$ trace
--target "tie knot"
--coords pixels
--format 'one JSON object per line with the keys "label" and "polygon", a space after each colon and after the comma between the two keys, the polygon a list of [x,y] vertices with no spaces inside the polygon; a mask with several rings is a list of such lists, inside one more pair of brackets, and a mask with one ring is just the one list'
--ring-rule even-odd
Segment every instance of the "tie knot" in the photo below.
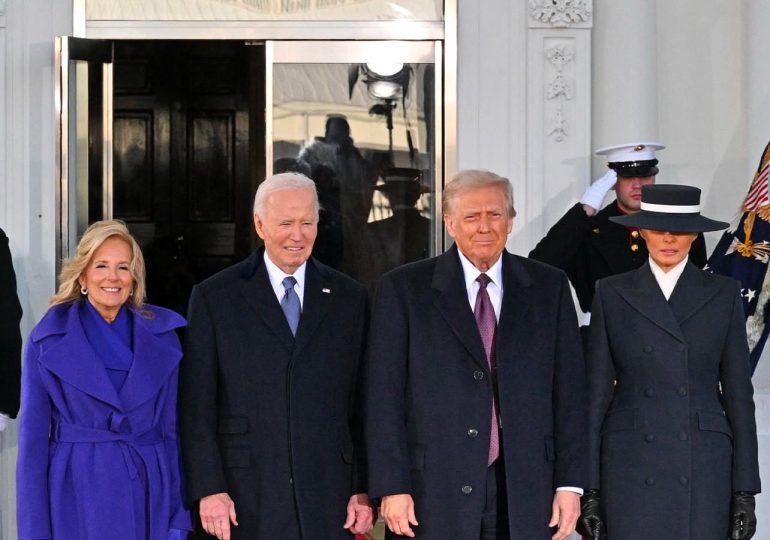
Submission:
{"label": "tie knot", "polygon": [[282,280],[282,284],[285,290],[293,289],[294,285],[298,284],[297,283],[296,279],[292,276],[288,276]]}
{"label": "tie knot", "polygon": [[483,273],[481,273],[476,279],[477,282],[479,282],[481,288],[485,289],[492,280],[491,279],[487,274]]}

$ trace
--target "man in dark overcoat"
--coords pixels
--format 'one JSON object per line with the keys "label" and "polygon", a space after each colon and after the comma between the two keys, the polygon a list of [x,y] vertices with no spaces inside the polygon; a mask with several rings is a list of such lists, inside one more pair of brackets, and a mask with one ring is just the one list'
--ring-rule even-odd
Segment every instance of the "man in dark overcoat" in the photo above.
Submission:
{"label": "man in dark overcoat", "polygon": [[577,324],[566,276],[558,269],[508,253],[504,246],[515,216],[510,181],[487,171],[460,171],[444,190],[444,222],[456,245],[442,255],[403,266],[385,275],[379,285],[371,326],[366,387],[370,496],[381,498],[381,513],[388,526],[387,538],[400,535],[428,540],[469,540],[490,539],[545,540],[566,538],[574,528],[585,478],[585,416],[584,369]]}
{"label": "man in dark overcoat", "polygon": [[659,185],[644,187],[641,212],[617,219],[619,223],[639,227],[651,257],[640,269],[599,281],[593,307],[587,354],[589,390],[589,489],[583,500],[584,510],[581,522],[594,537],[606,532],[610,540],[749,540],[755,531],[754,495],[760,491],[754,406],[740,285],[736,280],[699,270],[686,258],[697,232],[717,230],[728,225],[699,215],[700,190],[691,186]]}
{"label": "man in dark overcoat", "polygon": [[282,173],[265,180],[258,189],[254,207],[255,228],[266,245],[246,259],[197,285],[192,292],[180,384],[180,411],[182,451],[189,504],[197,505],[200,517],[198,537],[208,534],[221,539],[344,540],[371,527],[373,513],[367,497],[361,423],[357,400],[359,368],[368,320],[367,296],[364,287],[310,257],[317,230],[319,204],[313,181],[298,173]]}
{"label": "man in dark overcoat", "polygon": [[[553,225],[546,235],[530,253],[529,257],[557,267],[566,272],[575,290],[582,312],[590,313],[596,280],[639,268],[648,258],[648,251],[637,230],[614,223],[611,218],[640,211],[641,186],[654,183],[659,172],[656,151],[665,148],[661,143],[634,143],[611,146],[597,150],[595,154],[606,156],[609,169],[603,176],[588,187],[578,203]],[[706,264],[706,250],[703,235],[699,234],[690,253],[691,261],[701,269]],[[610,189],[615,191],[616,199],[602,209],[603,200]]]}
{"label": "man in dark overcoat", "polygon": [[4,231],[0,228],[0,431],[4,430],[10,418],[16,418],[19,408],[21,365],[21,348],[22,342],[19,325],[22,315],[22,309],[17,294],[17,285],[9,245],[9,241]]}

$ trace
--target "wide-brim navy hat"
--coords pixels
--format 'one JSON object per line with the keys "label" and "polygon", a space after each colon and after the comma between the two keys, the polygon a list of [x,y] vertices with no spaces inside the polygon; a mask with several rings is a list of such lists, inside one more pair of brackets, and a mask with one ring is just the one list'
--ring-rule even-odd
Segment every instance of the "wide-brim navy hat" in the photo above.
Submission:
{"label": "wide-brim navy hat", "polygon": [[711,219],[700,214],[700,200],[701,190],[695,187],[682,185],[651,184],[642,186],[641,203],[640,211],[632,214],[609,217],[610,221],[629,227],[648,229],[670,232],[693,233],[721,230],[729,227],[728,223]]}

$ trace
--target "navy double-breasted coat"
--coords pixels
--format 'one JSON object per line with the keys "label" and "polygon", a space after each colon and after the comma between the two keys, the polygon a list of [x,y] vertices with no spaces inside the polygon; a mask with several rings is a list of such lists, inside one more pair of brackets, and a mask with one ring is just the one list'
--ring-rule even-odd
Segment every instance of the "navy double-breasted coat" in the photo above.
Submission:
{"label": "navy double-breasted coat", "polygon": [[[417,521],[416,538],[428,540],[478,540],[485,501],[493,390],[488,363],[470,304],[457,248],[453,247],[440,256],[401,267],[382,277],[373,310],[366,385],[367,435],[370,496],[407,493],[413,496]],[[555,488],[585,486],[585,402],[584,365],[575,313],[566,276],[552,267],[503,252],[503,297],[496,337],[497,381],[511,540],[548,540],[554,532],[548,528]]]}
{"label": "navy double-breasted coat", "polygon": [[725,540],[728,530],[731,493],[735,491],[760,492],[753,396],[742,305],[736,280],[703,272],[688,262],[668,302],[664,297],[648,263],[636,270],[600,281],[593,305],[587,353],[589,388],[589,454],[590,488],[600,488],[610,540],[662,539],[681,540]]}
{"label": "navy double-breasted coat", "polygon": [[352,534],[342,528],[346,517],[346,506],[352,494],[366,492],[361,427],[357,400],[359,365],[363,352],[368,313],[367,294],[363,286],[312,258],[307,261],[302,314],[294,337],[268,278],[263,249],[196,286],[191,297],[184,360],[180,381],[180,425],[189,504],[214,493],[227,492],[234,501],[239,525],[232,528],[233,539],[352,539]]}

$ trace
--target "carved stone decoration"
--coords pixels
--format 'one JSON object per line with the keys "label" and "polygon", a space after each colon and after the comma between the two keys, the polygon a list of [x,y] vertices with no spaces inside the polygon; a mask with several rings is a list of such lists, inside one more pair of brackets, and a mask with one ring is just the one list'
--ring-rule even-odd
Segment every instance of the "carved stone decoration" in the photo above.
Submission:
{"label": "carved stone decoration", "polygon": [[591,0],[530,0],[530,13],[532,18],[537,21],[548,24],[556,28],[566,28],[574,24],[585,23],[589,22],[592,16],[592,4]]}
{"label": "carved stone decoration", "polygon": [[547,83],[546,92],[546,99],[551,100],[556,100],[556,105],[554,114],[551,120],[551,129],[548,135],[553,137],[555,141],[560,142],[564,140],[567,136],[566,122],[564,116],[563,106],[565,101],[573,99],[572,86],[569,80],[563,73],[564,67],[572,61],[574,56],[573,52],[563,45],[556,45],[546,50],[546,58],[553,65],[557,72],[551,81]]}

